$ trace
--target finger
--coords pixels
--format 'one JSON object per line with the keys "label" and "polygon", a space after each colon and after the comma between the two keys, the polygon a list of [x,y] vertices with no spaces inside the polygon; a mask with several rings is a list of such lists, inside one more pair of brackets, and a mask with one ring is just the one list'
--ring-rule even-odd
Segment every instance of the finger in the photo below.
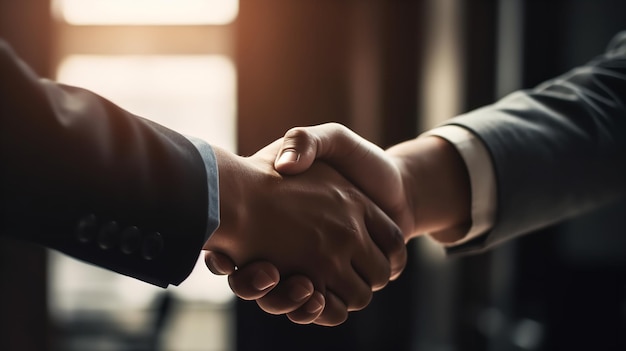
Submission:
{"label": "finger", "polygon": [[376,246],[373,242],[369,241],[364,249],[364,252],[359,254],[355,254],[352,259],[351,264],[355,273],[360,277],[364,284],[368,287],[370,291],[376,291],[381,289],[386,286],[390,279],[390,265],[387,258]]}
{"label": "finger", "polygon": [[337,275],[338,279],[333,279],[327,282],[327,288],[332,291],[338,298],[342,300],[348,311],[354,311],[362,309],[368,305],[372,298],[372,286],[360,275],[358,271],[354,269],[352,264],[348,262],[344,264],[343,270]]}
{"label": "finger", "polygon": [[274,164],[276,170],[283,174],[298,174],[303,172],[310,167],[317,157],[318,153],[317,149],[319,142],[317,141],[318,137],[313,131],[313,127],[304,128],[303,127],[293,128],[286,132]]}
{"label": "finger", "polygon": [[403,234],[395,222],[388,217],[382,210],[374,205],[366,206],[365,221],[365,225],[369,233],[372,240],[376,245],[378,250],[387,258],[390,269],[389,273],[391,281],[395,279],[401,274],[406,265],[407,259],[407,252]]}
{"label": "finger", "polygon": [[341,324],[347,320],[348,316],[348,310],[344,302],[330,290],[327,290],[325,298],[325,306],[323,311],[319,317],[315,319],[313,323],[318,325],[325,326],[335,326]]}
{"label": "finger", "polygon": [[[386,230],[388,233],[393,226],[386,227],[382,225],[373,226],[369,227],[365,224],[361,224],[363,234],[352,256],[351,263],[354,270],[370,288],[373,291],[379,290],[386,286],[390,279],[391,273],[390,263],[387,257],[376,244],[372,237],[374,235],[371,230]],[[366,209],[365,220],[369,222],[374,221],[377,223],[391,221],[383,212],[370,202],[365,202]]]}
{"label": "finger", "polygon": [[246,300],[255,300],[264,296],[274,288],[278,283],[280,279],[280,275],[277,268],[273,265],[267,262],[260,261],[247,264],[228,276],[228,279],[231,290],[239,297]]}
{"label": "finger", "polygon": [[220,275],[227,275],[232,274],[235,270],[236,265],[229,257],[223,254],[213,251],[205,251],[205,263],[207,267],[213,274]]}
{"label": "finger", "polygon": [[374,145],[362,138],[343,125],[336,123],[328,123],[309,127],[299,127],[293,128],[286,132],[275,162],[275,169],[281,173],[286,174],[296,174],[301,173],[308,169],[316,159],[323,159],[329,161],[333,164],[344,164],[344,159],[356,151],[358,153],[366,153],[370,152],[369,147]]}
{"label": "finger", "polygon": [[270,314],[283,314],[293,312],[305,304],[310,299],[314,292],[314,286],[310,279],[304,276],[296,275],[285,279],[269,293],[256,301],[261,309]]}
{"label": "finger", "polygon": [[[348,128],[338,123],[328,123],[309,127],[298,127],[290,129],[284,136],[275,160],[274,167],[279,173],[291,175],[301,173],[307,170],[317,158],[326,161],[336,169],[344,176],[356,185],[388,213],[394,213],[404,206],[400,172],[395,163],[385,153],[381,148],[356,134]],[[393,187],[380,186],[381,179],[392,183]]]}
{"label": "finger", "polygon": [[325,299],[323,295],[318,291],[314,291],[313,295],[304,304],[294,311],[287,313],[287,317],[293,322],[299,324],[309,324],[313,322],[318,319],[324,310],[325,306]]}

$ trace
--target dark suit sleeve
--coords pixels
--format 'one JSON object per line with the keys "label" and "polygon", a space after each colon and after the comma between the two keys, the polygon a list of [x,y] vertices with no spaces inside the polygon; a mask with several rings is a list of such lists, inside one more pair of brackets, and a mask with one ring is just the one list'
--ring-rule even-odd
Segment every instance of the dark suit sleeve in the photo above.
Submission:
{"label": "dark suit sleeve", "polygon": [[449,124],[459,125],[472,131],[485,145],[493,162],[497,185],[497,212],[494,226],[490,232],[466,244],[450,248],[450,253],[482,250],[512,237],[537,229],[602,205],[624,196],[626,191],[626,31],[615,37],[607,52],[584,66],[575,69],[532,90],[516,92],[494,104],[450,120]]}
{"label": "dark suit sleeve", "polygon": [[207,177],[202,158],[196,148],[184,137],[159,125],[131,114],[92,92],[38,78],[24,63],[20,61],[6,44],[0,41],[0,207],[0,234],[38,243],[99,266],[163,287],[169,284],[179,284],[191,272],[204,242],[207,226],[208,202]]}

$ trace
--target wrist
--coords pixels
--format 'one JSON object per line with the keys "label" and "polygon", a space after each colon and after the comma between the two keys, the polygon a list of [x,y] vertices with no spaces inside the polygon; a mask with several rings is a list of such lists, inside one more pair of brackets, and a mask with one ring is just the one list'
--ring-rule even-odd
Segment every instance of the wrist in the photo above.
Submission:
{"label": "wrist", "polygon": [[218,242],[223,242],[224,238],[230,233],[237,232],[237,224],[242,223],[241,218],[246,216],[245,198],[246,191],[243,187],[248,183],[241,180],[245,178],[245,169],[242,157],[217,147],[213,147],[219,171],[220,217],[220,226],[209,240],[214,247]]}
{"label": "wrist", "polygon": [[447,141],[438,137],[430,136],[412,140],[398,145],[388,150],[389,154],[396,159],[402,173],[402,177],[405,189],[414,219],[414,229],[408,235],[407,240],[420,234],[429,233],[434,239],[444,243],[456,241],[462,238],[467,232],[471,225],[471,195],[469,177],[464,161],[454,146]]}

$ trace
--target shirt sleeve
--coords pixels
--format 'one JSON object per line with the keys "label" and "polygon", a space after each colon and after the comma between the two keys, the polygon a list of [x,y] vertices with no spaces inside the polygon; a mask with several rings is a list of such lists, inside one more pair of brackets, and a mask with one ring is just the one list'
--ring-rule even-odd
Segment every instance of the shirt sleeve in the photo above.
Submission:
{"label": "shirt sleeve", "polygon": [[482,142],[467,129],[456,125],[446,125],[438,127],[420,135],[420,137],[434,136],[442,138],[451,143],[458,151],[466,165],[470,179],[471,193],[471,214],[472,224],[466,235],[461,239],[455,242],[445,244],[446,247],[452,247],[463,244],[484,234],[494,226],[496,207],[497,209],[496,184],[493,165],[488,152]]}
{"label": "shirt sleeve", "polygon": [[205,242],[209,239],[211,235],[219,226],[220,217],[219,200],[219,175],[216,157],[212,147],[206,142],[197,138],[189,136],[185,136],[196,148],[200,154],[203,160],[206,172],[208,195],[208,213],[207,226],[204,241]]}

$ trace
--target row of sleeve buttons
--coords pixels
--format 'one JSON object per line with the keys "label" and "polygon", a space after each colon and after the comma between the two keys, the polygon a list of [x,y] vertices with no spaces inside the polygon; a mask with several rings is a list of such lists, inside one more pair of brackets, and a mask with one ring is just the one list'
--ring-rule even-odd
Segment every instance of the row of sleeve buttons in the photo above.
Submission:
{"label": "row of sleeve buttons", "polygon": [[108,221],[100,223],[94,214],[89,214],[78,221],[75,232],[75,236],[78,241],[84,244],[95,242],[102,250],[110,250],[118,247],[122,253],[129,255],[139,252],[142,258],[146,260],[151,260],[156,258],[163,251],[164,245],[164,241],[162,236],[159,232],[143,233],[137,226],[129,226],[122,229],[116,221]]}

